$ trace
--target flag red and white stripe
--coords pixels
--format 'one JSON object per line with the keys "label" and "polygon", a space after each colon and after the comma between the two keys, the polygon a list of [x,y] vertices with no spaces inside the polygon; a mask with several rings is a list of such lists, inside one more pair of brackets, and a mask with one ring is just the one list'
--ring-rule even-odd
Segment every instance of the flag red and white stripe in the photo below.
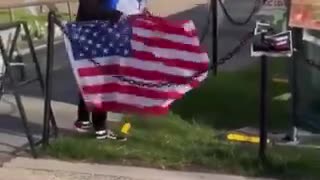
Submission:
{"label": "flag red and white stripe", "polygon": [[[65,38],[66,47],[74,73],[84,99],[88,105],[103,111],[130,113],[155,114],[166,114],[169,110],[170,105],[176,100],[182,97],[185,93],[198,86],[207,76],[207,71],[209,64],[208,54],[201,49],[199,40],[197,36],[196,29],[192,21],[176,22],[169,21],[156,17],[136,17],[130,20],[132,30],[131,43],[132,49],[132,53],[131,57],[115,56],[98,57],[93,60],[99,62],[99,66],[89,61],[79,61],[75,60],[72,51],[71,43],[68,38]],[[152,83],[171,82],[184,85],[173,86],[169,87],[142,87],[119,80],[113,75],[121,75],[130,79],[147,83]],[[199,76],[190,82],[190,77],[199,72],[204,72]]]}

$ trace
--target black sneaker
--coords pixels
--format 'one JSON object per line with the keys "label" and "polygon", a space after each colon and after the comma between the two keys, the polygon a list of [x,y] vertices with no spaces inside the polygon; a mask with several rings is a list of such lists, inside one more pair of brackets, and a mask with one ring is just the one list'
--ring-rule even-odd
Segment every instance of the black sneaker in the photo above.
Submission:
{"label": "black sneaker", "polygon": [[127,141],[127,138],[123,136],[117,136],[117,139],[116,140],[123,142]]}
{"label": "black sneaker", "polygon": [[112,131],[111,130],[107,130],[107,138],[109,139],[116,140],[117,139],[117,135]]}
{"label": "black sneaker", "polygon": [[109,130],[107,132],[107,138],[109,139],[121,141],[127,141],[127,138],[125,137],[116,135],[113,131]]}
{"label": "black sneaker", "polygon": [[101,131],[97,131],[95,132],[96,138],[97,139],[99,140],[108,139],[122,141],[126,141],[127,139],[127,138],[119,136],[116,135],[113,131],[109,130],[99,130]]}
{"label": "black sneaker", "polygon": [[76,121],[74,124],[74,126],[77,132],[82,133],[88,133],[90,130],[92,126],[92,123],[89,121]]}
{"label": "black sneaker", "polygon": [[96,139],[100,140],[105,139],[107,139],[108,135],[107,131],[105,130],[99,130],[101,131],[97,131],[95,132],[96,138]]}

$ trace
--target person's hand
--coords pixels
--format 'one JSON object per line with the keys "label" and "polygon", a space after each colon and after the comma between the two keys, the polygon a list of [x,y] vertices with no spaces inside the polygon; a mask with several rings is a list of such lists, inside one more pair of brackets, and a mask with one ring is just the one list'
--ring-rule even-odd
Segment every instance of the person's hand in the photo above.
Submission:
{"label": "person's hand", "polygon": [[119,21],[123,21],[128,19],[129,15],[128,15],[124,13],[123,12],[119,20]]}
{"label": "person's hand", "polygon": [[111,23],[114,24],[118,23],[118,22],[121,18],[123,15],[123,13],[119,11],[115,10],[116,11],[107,12],[105,15],[106,19],[109,18]]}
{"label": "person's hand", "polygon": [[145,7],[142,11],[143,16],[144,15],[151,16],[152,15],[150,11]]}

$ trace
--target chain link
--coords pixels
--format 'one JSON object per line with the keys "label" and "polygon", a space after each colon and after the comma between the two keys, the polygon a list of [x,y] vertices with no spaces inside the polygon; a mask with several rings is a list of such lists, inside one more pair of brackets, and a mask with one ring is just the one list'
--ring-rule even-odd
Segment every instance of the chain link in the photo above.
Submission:
{"label": "chain link", "polygon": [[[151,83],[141,82],[143,81],[138,81],[122,76],[112,76],[122,81],[128,83],[131,85],[139,86],[140,87],[157,88],[166,87],[179,86],[189,84],[193,81],[197,79],[202,75],[207,72],[211,70],[215,67],[211,66],[208,69],[195,73],[193,76],[185,78],[187,82],[183,83],[179,83],[181,84],[170,82]],[[247,33],[241,40],[239,44],[231,51],[228,53],[223,57],[218,60],[218,65],[221,65],[232,59],[235,55],[241,51],[244,46],[250,42],[250,41],[254,36],[253,30],[252,32]]]}
{"label": "chain link", "polygon": [[218,60],[218,65],[220,65],[224,64],[228,61],[230,60],[237,54],[242,50],[242,48],[250,42],[254,36],[254,32],[252,31],[248,33],[240,40],[240,42],[237,46],[224,56]]}
{"label": "chain link", "polygon": [[[212,64],[208,69],[202,70],[196,73],[192,76],[184,78],[186,79],[184,83],[165,82],[151,83],[140,81],[134,80],[121,75],[114,75],[113,77],[123,82],[129,83],[129,84],[141,87],[156,88],[166,87],[179,86],[189,84],[196,80],[196,79],[200,78],[200,76],[209,71],[213,70],[214,66]],[[221,65],[232,59],[235,55],[241,51],[242,47],[243,47],[252,39],[254,35],[253,31],[248,33],[243,37],[238,45],[223,57],[218,60],[218,65]],[[72,39],[66,30],[63,26],[59,26],[59,27],[63,33],[67,36],[72,43]],[[97,66],[100,66],[100,63],[96,62],[93,58],[88,60]]]}
{"label": "chain link", "polygon": [[148,83],[140,81],[132,80],[134,79],[127,78],[123,76],[112,76],[123,82],[125,82],[131,85],[133,85],[141,87],[154,88],[171,87],[176,86],[176,84],[168,82],[156,83]]}
{"label": "chain link", "polygon": [[235,20],[232,16],[228,11],[226,7],[224,2],[222,0],[218,0],[218,4],[219,3],[223,13],[228,21],[232,24],[234,25],[241,26],[247,25],[251,20],[253,17],[260,9],[266,2],[267,1],[263,1],[261,4],[260,0],[255,0],[254,3],[253,7],[246,19],[242,20],[243,21]]}

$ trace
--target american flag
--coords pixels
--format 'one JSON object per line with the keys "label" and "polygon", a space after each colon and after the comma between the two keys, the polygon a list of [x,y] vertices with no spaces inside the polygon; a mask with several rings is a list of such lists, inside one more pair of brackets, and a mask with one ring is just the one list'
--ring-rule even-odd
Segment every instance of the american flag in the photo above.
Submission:
{"label": "american flag", "polygon": [[[169,110],[170,105],[176,100],[182,97],[185,93],[198,86],[207,76],[207,71],[209,64],[208,54],[201,49],[199,40],[196,33],[196,29],[192,21],[170,21],[157,17],[136,16],[131,18],[122,20],[115,24],[105,21],[79,22],[71,22],[66,25],[66,32],[65,41],[66,47],[74,74],[84,99],[88,107],[95,108],[104,111],[127,113],[156,114],[166,114]],[[180,85],[174,86],[152,87],[142,86],[124,81],[118,78],[120,76],[135,81],[146,83],[159,84],[167,82]],[[190,77],[203,72],[198,76],[190,81]]]}
{"label": "american flag", "polygon": [[273,35],[267,36],[265,37],[268,42],[270,43],[271,47],[273,47],[274,51],[289,51],[291,46],[290,37],[291,33],[290,31],[286,31]]}

